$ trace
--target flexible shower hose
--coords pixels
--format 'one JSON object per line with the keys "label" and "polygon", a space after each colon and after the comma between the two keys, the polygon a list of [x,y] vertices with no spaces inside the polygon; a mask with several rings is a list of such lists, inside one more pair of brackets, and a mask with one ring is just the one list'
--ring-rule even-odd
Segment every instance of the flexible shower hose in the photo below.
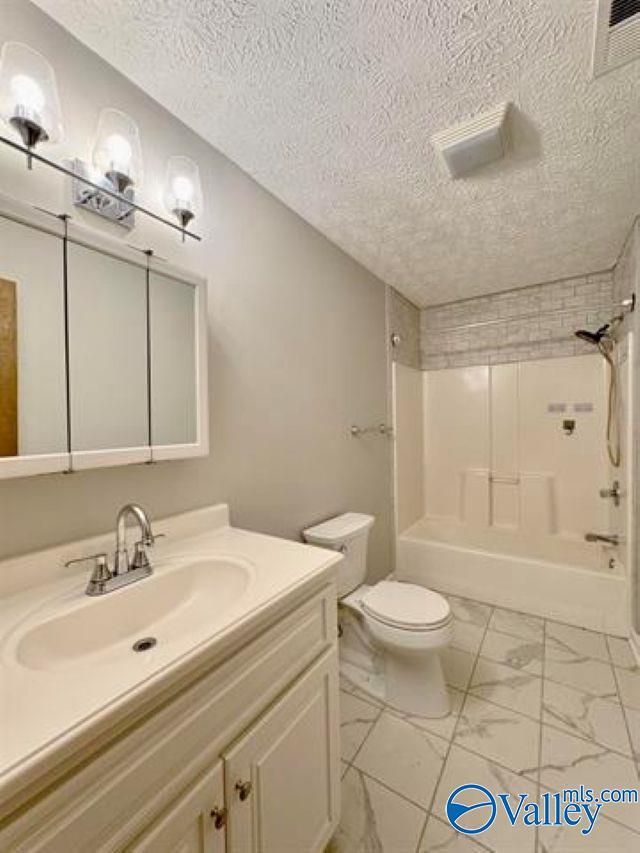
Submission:
{"label": "flexible shower hose", "polygon": [[601,342],[598,346],[609,367],[608,409],[607,414],[606,439],[608,456],[612,465],[616,468],[620,467],[621,457],[618,415],[618,388],[617,369],[611,356],[611,349]]}

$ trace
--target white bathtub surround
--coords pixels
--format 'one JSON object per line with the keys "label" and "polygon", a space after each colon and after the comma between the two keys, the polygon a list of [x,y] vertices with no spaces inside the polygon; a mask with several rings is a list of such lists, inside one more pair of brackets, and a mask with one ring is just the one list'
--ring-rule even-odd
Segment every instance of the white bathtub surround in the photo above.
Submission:
{"label": "white bathtub surround", "polygon": [[[428,371],[423,372],[423,416],[420,423],[410,423],[421,397],[411,369],[396,364],[397,449],[396,470],[398,537],[396,563],[398,579],[477,598],[533,614],[628,637],[628,605],[625,581],[630,539],[629,467],[613,470],[607,459],[604,438],[606,411],[606,365],[598,353],[574,357]],[[629,354],[634,342],[627,340],[618,349],[621,366],[623,452],[629,447],[631,375]],[[417,490],[411,485],[421,457],[415,446],[416,436],[423,436],[424,516],[405,527],[407,520],[416,518]],[[586,532],[617,534],[622,544],[618,548],[585,541]],[[617,509],[598,493],[620,477],[622,501]],[[473,630],[461,627],[467,642],[473,650]]]}
{"label": "white bathtub surround", "polygon": [[[167,534],[150,554],[155,573],[140,583],[94,598],[86,597],[87,567],[62,569],[64,560],[113,546],[111,534],[7,561],[0,566],[2,622],[0,672],[3,687],[2,728],[5,733],[0,751],[0,814],[11,814],[22,801],[39,793],[81,763],[90,765],[97,747],[119,751],[110,741],[134,729],[143,711],[146,716],[218,668],[278,619],[284,627],[290,612],[324,589],[325,610],[301,615],[303,625],[324,626],[327,643],[335,634],[335,572],[340,555],[230,527],[227,506],[218,506],[158,521],[154,531]],[[145,635],[157,636],[157,647],[143,655],[132,654],[131,643]],[[314,645],[310,634],[293,653],[300,670]],[[257,685],[243,713],[267,697],[272,686]],[[79,796],[66,793],[59,804],[65,811]],[[289,667],[283,645],[278,647],[282,673]],[[285,642],[306,633],[292,624]],[[51,807],[37,805],[34,820],[42,833],[38,809]],[[11,821],[2,838],[13,838]],[[135,821],[151,820],[143,809]],[[279,675],[269,676],[275,690]],[[337,679],[336,655],[331,678]],[[194,695],[190,707],[195,709],[199,700]],[[149,750],[156,743],[146,734]],[[185,734],[185,760],[190,745]],[[317,675],[319,690],[325,676]],[[238,710],[229,719],[241,719]]]}
{"label": "white bathtub surround", "polygon": [[[476,840],[455,834],[446,820],[445,799],[456,786],[474,781],[496,791],[526,792],[536,799],[548,784],[553,790],[580,785],[581,765],[594,788],[639,785],[633,755],[640,745],[640,711],[635,710],[632,688],[617,688],[606,698],[590,692],[583,673],[598,669],[602,682],[617,684],[634,671],[617,664],[630,661],[627,641],[449,595],[450,605],[464,623],[484,628],[481,645],[474,654],[453,648],[448,651],[470,658],[469,681],[464,685],[458,660],[443,655],[446,678],[463,684],[460,690],[450,688],[456,700],[448,717],[436,721],[399,713],[379,703],[356,707],[364,723],[358,734],[361,743],[348,739],[347,771],[343,778],[343,818],[330,850],[340,853],[375,849],[389,853],[416,849],[422,853],[441,849],[471,853],[483,850],[535,852],[537,840],[559,853],[576,845],[599,851],[615,849],[631,853],[640,846],[637,806],[604,806],[589,842],[556,829],[512,827],[500,819]],[[553,664],[561,653],[567,666],[576,665],[577,683],[568,687],[563,672],[556,679]],[[386,815],[404,816],[405,823],[391,830]],[[366,697],[345,680],[343,688],[362,702]],[[384,804],[377,798],[384,791]]]}
{"label": "white bathtub surround", "polygon": [[[598,353],[579,357],[424,372],[424,405],[423,430],[425,515],[457,519],[475,527],[494,527],[531,535],[550,534],[581,538],[587,530],[607,531],[608,505],[597,493],[610,476],[604,443],[606,374],[604,361]],[[568,419],[576,422],[572,434],[567,436],[563,422]]]}
{"label": "white bathtub surround", "polygon": [[628,636],[628,604],[626,579],[621,569],[608,570],[608,552],[599,546],[559,537],[522,538],[510,531],[492,530],[471,531],[457,522],[425,518],[399,536],[397,555],[397,575],[399,579],[459,595],[475,594],[487,602],[543,618],[547,617],[575,625],[624,637]]}

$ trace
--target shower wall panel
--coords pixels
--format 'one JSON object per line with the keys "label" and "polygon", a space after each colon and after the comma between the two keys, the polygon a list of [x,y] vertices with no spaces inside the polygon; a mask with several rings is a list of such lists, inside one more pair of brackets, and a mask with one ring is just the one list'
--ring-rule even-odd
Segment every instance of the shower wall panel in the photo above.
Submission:
{"label": "shower wall panel", "polygon": [[605,373],[603,360],[596,354],[511,364],[429,371],[424,372],[424,407],[425,513],[429,516],[454,518],[467,524],[517,529],[536,534],[555,533],[580,537],[590,530],[601,532],[608,530],[607,504],[599,496],[599,489],[608,483],[609,474],[604,442],[605,420]]}

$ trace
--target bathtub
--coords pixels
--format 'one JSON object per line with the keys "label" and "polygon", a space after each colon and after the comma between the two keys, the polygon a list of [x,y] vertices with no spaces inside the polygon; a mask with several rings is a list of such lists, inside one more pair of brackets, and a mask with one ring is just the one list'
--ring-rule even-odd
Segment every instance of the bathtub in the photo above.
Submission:
{"label": "bathtub", "polygon": [[627,588],[624,567],[617,561],[614,549],[572,538],[555,535],[527,536],[507,529],[473,529],[455,520],[424,518],[407,529],[397,539],[396,570],[398,579],[412,582],[453,594],[469,597],[499,606],[526,612],[578,626],[621,636],[628,635],[628,613]]}

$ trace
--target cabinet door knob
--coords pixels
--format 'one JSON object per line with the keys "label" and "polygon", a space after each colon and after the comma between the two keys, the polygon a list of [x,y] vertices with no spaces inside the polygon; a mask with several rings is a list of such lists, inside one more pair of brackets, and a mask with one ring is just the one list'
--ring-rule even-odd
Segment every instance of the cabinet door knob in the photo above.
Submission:
{"label": "cabinet door knob", "polygon": [[235,786],[237,792],[241,801],[245,801],[250,795],[252,791],[252,781],[241,782],[243,781],[238,781]]}
{"label": "cabinet door knob", "polygon": [[227,817],[227,812],[226,808],[216,807],[211,810],[210,815],[214,820],[214,824],[215,828],[219,830],[225,826]]}

